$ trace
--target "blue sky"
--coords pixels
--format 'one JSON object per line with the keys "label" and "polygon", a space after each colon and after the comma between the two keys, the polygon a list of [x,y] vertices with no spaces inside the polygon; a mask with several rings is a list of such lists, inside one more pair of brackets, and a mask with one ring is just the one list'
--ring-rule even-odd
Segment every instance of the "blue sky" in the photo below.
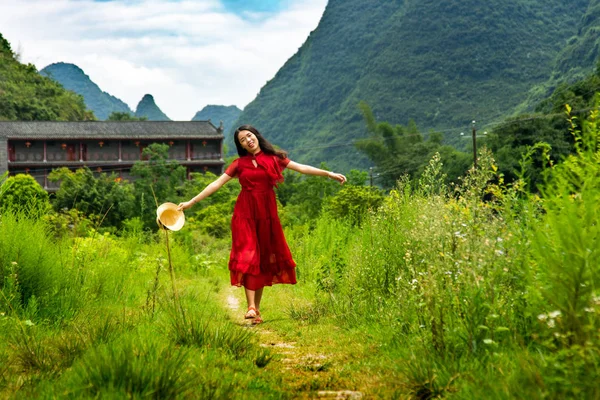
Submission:
{"label": "blue sky", "polygon": [[152,94],[159,107],[173,120],[189,120],[207,104],[235,105],[242,108],[255,98],[261,88],[302,45],[311,31],[316,29],[328,0],[0,0],[0,32],[20,55],[21,61],[35,64],[39,70],[52,63],[63,62],[77,64],[103,90],[121,99],[134,109],[144,94]]}
{"label": "blue sky", "polygon": [[[294,2],[282,0],[222,0],[220,1],[226,11],[236,14],[243,15],[248,12],[257,13],[275,13],[280,11]],[[92,0],[95,2],[127,2],[131,3],[137,0]],[[169,0],[173,2],[178,2],[182,0]]]}
{"label": "blue sky", "polygon": [[283,9],[287,5],[287,2],[279,0],[222,0],[222,2],[225,6],[228,11],[233,12],[239,14],[249,11],[254,12],[277,12]]}

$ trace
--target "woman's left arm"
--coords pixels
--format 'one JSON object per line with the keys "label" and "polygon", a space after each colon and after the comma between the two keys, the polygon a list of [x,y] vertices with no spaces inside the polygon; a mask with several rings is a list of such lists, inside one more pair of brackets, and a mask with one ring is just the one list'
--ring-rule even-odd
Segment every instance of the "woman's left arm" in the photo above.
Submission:
{"label": "woman's left arm", "polygon": [[342,184],[346,182],[347,179],[344,175],[306,165],[297,163],[293,161],[291,161],[287,164],[287,168],[298,172],[303,174],[319,176],[325,176],[338,181]]}

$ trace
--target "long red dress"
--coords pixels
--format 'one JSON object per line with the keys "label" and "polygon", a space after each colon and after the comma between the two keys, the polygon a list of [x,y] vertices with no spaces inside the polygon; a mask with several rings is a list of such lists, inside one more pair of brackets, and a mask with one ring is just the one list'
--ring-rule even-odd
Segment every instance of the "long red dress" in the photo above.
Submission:
{"label": "long red dress", "polygon": [[251,290],[255,290],[278,283],[296,284],[295,264],[285,239],[278,215],[274,186],[283,181],[282,171],[291,160],[261,152],[255,155],[250,154],[236,159],[224,172],[231,177],[238,177],[242,188],[235,205],[231,224],[232,232],[232,247],[229,264],[231,284],[237,286],[243,286]]}

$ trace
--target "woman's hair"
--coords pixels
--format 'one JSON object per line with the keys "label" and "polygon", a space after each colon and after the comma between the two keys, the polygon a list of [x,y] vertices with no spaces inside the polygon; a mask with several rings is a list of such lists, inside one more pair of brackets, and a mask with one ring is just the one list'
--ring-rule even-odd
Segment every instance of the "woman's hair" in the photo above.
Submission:
{"label": "woman's hair", "polygon": [[238,154],[240,157],[248,154],[247,150],[242,147],[240,142],[238,136],[240,132],[246,130],[251,132],[256,136],[261,150],[266,154],[275,155],[280,158],[283,159],[287,157],[287,152],[283,150],[275,149],[272,144],[265,139],[259,132],[257,129],[250,125],[243,125],[238,127],[234,133],[234,140]]}

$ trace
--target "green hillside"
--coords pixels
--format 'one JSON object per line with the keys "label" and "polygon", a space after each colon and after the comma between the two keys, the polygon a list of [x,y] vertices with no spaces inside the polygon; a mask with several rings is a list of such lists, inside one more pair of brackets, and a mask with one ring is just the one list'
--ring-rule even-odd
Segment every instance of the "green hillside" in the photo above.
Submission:
{"label": "green hillside", "polygon": [[207,105],[192,118],[192,121],[201,121],[210,120],[217,128],[222,120],[225,132],[229,132],[230,130],[235,129],[234,125],[242,111],[236,106]]}
{"label": "green hillside", "polygon": [[71,121],[95,119],[93,113],[87,110],[82,97],[64,88],[59,84],[52,80],[39,74],[35,66],[31,64],[24,65],[19,62],[7,40],[0,33],[0,120],[50,120]]}
{"label": "green hillside", "polygon": [[61,62],[52,64],[41,70],[40,73],[55,80],[67,89],[83,96],[85,103],[89,109],[93,111],[97,118],[106,121],[111,113],[116,112],[133,114],[133,112],[125,102],[103,91],[86,75],[82,69],[75,65]]}
{"label": "green hillside", "polygon": [[151,121],[171,121],[160,109],[156,104],[152,95],[146,94],[138,104],[136,108],[135,117],[142,118],[144,117]]}
{"label": "green hillside", "polygon": [[422,132],[434,129],[443,132],[447,143],[457,141],[461,130],[468,129],[473,118],[482,126],[512,114],[533,86],[547,81],[551,75],[556,58],[565,47],[567,39],[577,35],[579,22],[586,12],[589,0],[575,0],[567,3],[559,0],[497,0],[489,1],[469,0],[442,3],[431,0],[370,2],[359,0],[330,0],[319,25],[299,50],[262,89],[256,99],[246,106],[237,123],[253,123],[273,142],[291,151],[291,156],[300,161],[315,163],[324,160],[337,167],[348,168],[361,164],[362,157],[358,156],[352,145],[353,139],[366,136],[366,128],[357,105],[361,99],[371,106],[377,120],[406,125],[412,118]]}

